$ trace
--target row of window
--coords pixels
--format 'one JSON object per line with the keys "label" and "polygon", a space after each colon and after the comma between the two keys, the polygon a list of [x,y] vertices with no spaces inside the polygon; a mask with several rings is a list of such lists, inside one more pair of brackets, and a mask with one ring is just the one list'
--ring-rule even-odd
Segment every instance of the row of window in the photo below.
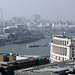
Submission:
{"label": "row of window", "polygon": [[67,41],[55,40],[55,39],[51,41],[55,44],[56,44],[64,46],[66,46],[70,43]]}
{"label": "row of window", "polygon": [[74,57],[74,48],[72,48],[72,57]]}
{"label": "row of window", "polygon": [[62,61],[66,60],[66,58],[58,56],[52,55],[51,53],[51,58],[58,59],[56,60]]}
{"label": "row of window", "polygon": [[66,57],[67,53],[67,48],[55,46],[52,45],[52,50],[50,50],[54,53],[61,55],[65,55]]}

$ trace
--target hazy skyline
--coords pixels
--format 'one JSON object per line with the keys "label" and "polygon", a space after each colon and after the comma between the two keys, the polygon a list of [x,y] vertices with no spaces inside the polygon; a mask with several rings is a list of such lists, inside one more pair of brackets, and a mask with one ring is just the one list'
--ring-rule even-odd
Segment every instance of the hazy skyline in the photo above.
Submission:
{"label": "hazy skyline", "polygon": [[0,0],[0,9],[2,9],[4,15],[4,19],[9,19],[15,16],[21,17],[25,17],[29,19],[33,18],[33,15],[36,14],[40,14],[42,19],[52,20],[61,21],[61,20],[64,21],[75,21],[75,0]]}

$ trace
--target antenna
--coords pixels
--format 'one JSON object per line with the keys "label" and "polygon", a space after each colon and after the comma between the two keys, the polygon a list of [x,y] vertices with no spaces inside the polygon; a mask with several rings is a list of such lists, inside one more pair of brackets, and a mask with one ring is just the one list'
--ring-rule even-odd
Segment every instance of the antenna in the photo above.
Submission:
{"label": "antenna", "polygon": [[63,37],[65,37],[65,32],[63,32]]}

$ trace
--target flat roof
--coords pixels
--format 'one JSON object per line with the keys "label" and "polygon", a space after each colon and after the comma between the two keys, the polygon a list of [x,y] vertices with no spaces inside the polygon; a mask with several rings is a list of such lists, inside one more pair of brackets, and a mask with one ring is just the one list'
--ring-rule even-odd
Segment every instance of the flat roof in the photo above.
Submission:
{"label": "flat roof", "polygon": [[60,35],[56,35],[53,37],[63,38],[72,39],[73,37],[68,36],[64,35],[66,36]]}
{"label": "flat roof", "polygon": [[0,61],[0,64],[7,64],[5,65],[9,64],[13,64],[17,62],[15,61],[8,62],[2,61]]}
{"label": "flat roof", "polygon": [[42,71],[38,72],[40,71],[34,71],[30,72],[30,74],[39,75],[59,75],[59,74],[51,72]]}
{"label": "flat roof", "polygon": [[26,74],[27,75],[59,75],[59,74],[51,72],[41,71],[40,72],[36,70],[32,71],[24,71],[21,72],[19,71],[20,72],[16,71],[13,72],[17,74],[18,73],[22,75]]}
{"label": "flat roof", "polygon": [[52,67],[49,68],[48,66],[47,68],[41,69],[37,72],[45,71],[48,72],[54,72],[63,71],[70,70],[66,67],[58,67],[50,68]]}

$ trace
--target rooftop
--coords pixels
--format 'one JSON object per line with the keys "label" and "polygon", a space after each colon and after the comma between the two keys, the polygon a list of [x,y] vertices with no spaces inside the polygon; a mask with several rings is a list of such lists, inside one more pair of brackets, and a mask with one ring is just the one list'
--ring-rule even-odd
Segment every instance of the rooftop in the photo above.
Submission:
{"label": "rooftop", "polygon": [[68,39],[75,39],[75,37],[72,37],[64,35],[57,35],[53,37],[63,38],[64,40],[65,38]]}

